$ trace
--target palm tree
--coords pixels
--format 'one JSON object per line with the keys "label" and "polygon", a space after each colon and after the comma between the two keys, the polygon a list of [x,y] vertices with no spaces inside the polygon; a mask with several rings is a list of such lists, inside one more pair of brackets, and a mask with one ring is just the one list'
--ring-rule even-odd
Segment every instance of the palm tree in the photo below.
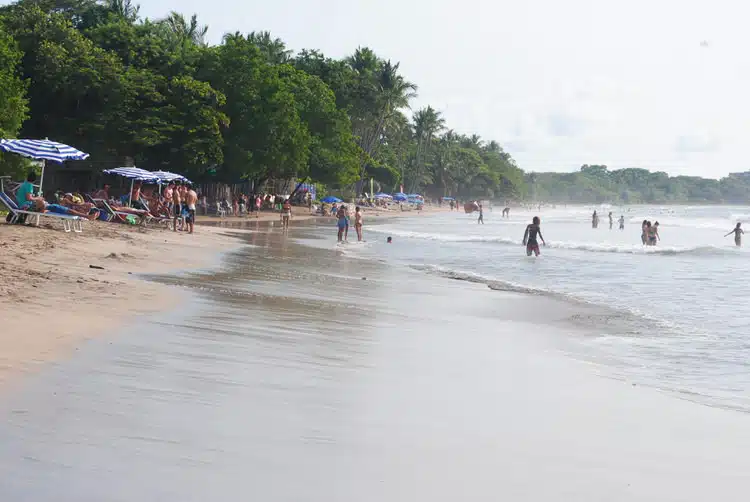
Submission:
{"label": "palm tree", "polygon": [[127,21],[134,22],[137,20],[140,7],[137,5],[133,5],[131,0],[105,0],[104,5],[105,9]]}
{"label": "palm tree", "polygon": [[270,32],[265,31],[259,32],[252,32],[247,36],[248,40],[258,47],[266,58],[267,61],[272,64],[283,64],[288,63],[291,59],[292,51],[287,49],[285,43],[279,38],[272,38]]}
{"label": "palm tree", "polygon": [[189,22],[185,18],[182,14],[172,11],[168,17],[163,22],[176,39],[179,44],[183,44],[189,42],[199,45],[205,45],[205,36],[208,30],[208,25],[199,25],[197,19],[197,15],[193,14]]}
{"label": "palm tree", "polygon": [[[415,112],[413,118],[415,134],[415,138],[417,142],[417,148],[415,162],[416,174],[415,178],[420,178],[422,174],[426,169],[426,157],[429,151],[435,136],[444,129],[445,120],[440,113],[435,110],[430,105]],[[412,185],[415,191],[417,185]]]}
{"label": "palm tree", "polygon": [[[389,61],[380,61],[372,50],[360,47],[346,60],[356,76],[355,102],[350,113],[354,133],[362,150],[367,154],[365,158],[372,156],[377,146],[382,142],[386,126],[398,111],[409,106],[409,101],[416,96],[417,86],[399,74],[399,63],[394,64]],[[360,171],[360,181],[364,181],[368,162],[363,162]]]}

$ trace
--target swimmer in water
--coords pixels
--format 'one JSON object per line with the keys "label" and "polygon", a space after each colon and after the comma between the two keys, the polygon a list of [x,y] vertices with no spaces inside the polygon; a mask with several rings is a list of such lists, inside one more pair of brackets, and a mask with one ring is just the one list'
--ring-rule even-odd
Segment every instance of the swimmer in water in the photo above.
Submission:
{"label": "swimmer in water", "polygon": [[741,224],[742,223],[738,222],[735,228],[727,234],[724,237],[734,234],[734,238],[735,244],[737,247],[741,247],[741,235],[745,233],[744,232],[741,228]]}
{"label": "swimmer in water", "polygon": [[620,230],[624,230],[625,222],[624,216],[622,214],[619,219],[619,228]]}
{"label": "swimmer in water", "polygon": [[592,228],[594,228],[594,229],[598,228],[599,219],[598,215],[596,211],[594,211],[592,215]]}
{"label": "swimmer in water", "polygon": [[388,237],[387,238],[387,243],[390,244],[392,243],[392,237],[390,236]]}
{"label": "swimmer in water", "polygon": [[527,257],[533,253],[538,257],[540,253],[537,238],[537,234],[545,246],[546,244],[540,230],[540,221],[539,217],[535,216],[532,221],[526,228],[522,244],[526,246]]}
{"label": "swimmer in water", "polygon": [[612,212],[609,212],[608,216],[609,220],[609,229],[611,230],[613,227],[613,217]]}
{"label": "swimmer in water", "polygon": [[643,220],[642,225],[642,234],[641,236],[643,245],[646,245],[647,241],[647,229],[649,225],[649,223],[647,220]]}

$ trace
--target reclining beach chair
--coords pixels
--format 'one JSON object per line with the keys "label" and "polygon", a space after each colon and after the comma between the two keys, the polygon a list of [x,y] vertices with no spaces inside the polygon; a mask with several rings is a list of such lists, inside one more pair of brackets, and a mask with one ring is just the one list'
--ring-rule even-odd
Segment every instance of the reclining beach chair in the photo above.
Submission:
{"label": "reclining beach chair", "polygon": [[15,224],[19,219],[22,215],[26,215],[26,221],[39,227],[41,217],[56,219],[63,222],[63,228],[65,232],[72,232],[81,233],[83,229],[81,217],[69,215],[48,212],[44,213],[20,210],[14,200],[8,196],[5,192],[0,189],[0,200],[8,209],[12,215],[13,215],[8,223]]}

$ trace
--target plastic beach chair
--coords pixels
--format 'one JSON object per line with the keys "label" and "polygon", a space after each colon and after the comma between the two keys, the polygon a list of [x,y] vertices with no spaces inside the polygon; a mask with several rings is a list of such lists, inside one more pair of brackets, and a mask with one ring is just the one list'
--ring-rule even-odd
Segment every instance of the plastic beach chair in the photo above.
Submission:
{"label": "plastic beach chair", "polygon": [[36,226],[39,226],[41,217],[56,219],[63,223],[63,230],[66,232],[72,232],[80,233],[83,231],[81,218],[77,216],[67,215],[47,212],[45,213],[20,210],[17,205],[4,191],[0,190],[0,199],[12,214],[10,222],[12,224],[17,223],[21,215],[25,215],[28,221]]}

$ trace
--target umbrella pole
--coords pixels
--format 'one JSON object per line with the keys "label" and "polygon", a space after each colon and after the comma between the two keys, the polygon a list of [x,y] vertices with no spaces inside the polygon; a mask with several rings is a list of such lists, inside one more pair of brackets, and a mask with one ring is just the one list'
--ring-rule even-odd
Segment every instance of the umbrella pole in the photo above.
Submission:
{"label": "umbrella pole", "polygon": [[46,160],[42,159],[42,163],[41,174],[39,185],[39,196],[43,196],[43,191],[42,189],[44,177],[45,168],[46,164]]}
{"label": "umbrella pole", "polygon": [[131,186],[129,194],[129,207],[133,208],[132,207],[132,195],[134,183],[134,179],[131,178]]}

